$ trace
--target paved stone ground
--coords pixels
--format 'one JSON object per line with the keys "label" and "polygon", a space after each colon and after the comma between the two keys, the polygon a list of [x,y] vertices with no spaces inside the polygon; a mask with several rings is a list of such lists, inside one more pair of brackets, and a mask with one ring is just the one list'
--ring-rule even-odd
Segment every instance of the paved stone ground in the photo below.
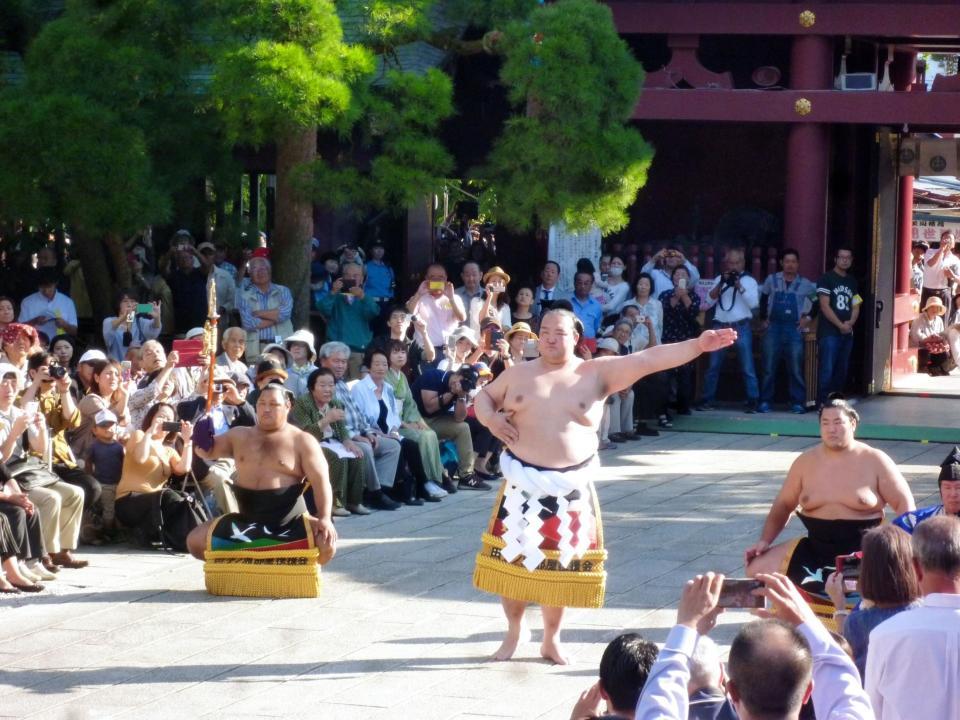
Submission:
{"label": "paved stone ground", "polygon": [[[65,571],[43,596],[0,602],[0,717],[81,718],[325,718],[336,719],[567,718],[577,694],[593,682],[604,645],[622,631],[633,630],[661,643],[673,622],[680,585],[699,571],[742,573],[742,550],[755,539],[770,502],[795,454],[815,441],[805,438],[667,433],[603,454],[605,466],[598,481],[610,554],[607,602],[603,610],[570,610],[565,637],[577,660],[571,667],[555,667],[538,658],[536,643],[521,649],[513,663],[486,663],[504,626],[496,600],[471,588],[472,564],[494,494],[462,492],[438,504],[340,521],[341,549],[325,576],[320,600],[259,600],[215,598],[204,593],[201,564],[182,557],[114,548],[86,553],[93,565],[85,571]],[[948,452],[945,446],[889,441],[879,444],[900,464],[920,504],[936,491],[935,467]],[[729,612],[713,633],[718,642],[728,643],[747,615]],[[540,614],[530,611],[535,641],[539,638]],[[795,520],[784,536],[799,532]]]}

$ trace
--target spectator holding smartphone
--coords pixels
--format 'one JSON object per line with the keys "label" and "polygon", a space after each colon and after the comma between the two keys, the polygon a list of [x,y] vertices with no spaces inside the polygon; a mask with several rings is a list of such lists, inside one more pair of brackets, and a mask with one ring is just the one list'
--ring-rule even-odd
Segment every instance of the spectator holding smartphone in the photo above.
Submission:
{"label": "spectator holding smartphone", "polygon": [[[789,579],[782,574],[758,575],[764,587],[753,592],[766,598],[772,609],[755,611],[762,619],[744,626],[733,641],[729,655],[727,692],[740,720],[756,720],[773,717],[789,720],[796,720],[803,705],[812,697],[817,717],[851,720],[874,720],[869,698],[861,686],[854,663],[837,644]],[[682,594],[677,615],[677,624],[671,631],[651,670],[636,709],[635,720],[659,720],[689,717],[690,661],[700,635],[705,635],[715,626],[724,576],[708,572],[687,582]]]}
{"label": "spectator holding smartphone", "polygon": [[334,281],[331,287],[331,292],[318,303],[319,310],[327,321],[327,341],[340,341],[350,347],[350,356],[348,366],[348,377],[356,379],[358,375],[363,356],[373,337],[371,322],[379,315],[380,307],[373,297],[367,295],[364,289],[364,267],[354,262],[343,263],[341,277]]}
{"label": "spectator holding smartphone", "polygon": [[[162,514],[181,501],[180,495],[165,485],[173,474],[182,475],[190,472],[192,460],[192,424],[184,421],[176,422],[176,409],[168,403],[160,402],[151,407],[144,418],[141,427],[131,434],[126,443],[121,479],[116,491],[116,517],[127,527],[133,529],[144,539],[148,539],[157,528],[155,508]],[[183,450],[179,453],[172,444],[179,435]],[[155,493],[160,493],[158,501]]]}
{"label": "spectator holding smartphone", "polygon": [[[860,573],[856,588],[844,587],[844,578],[841,572],[830,573],[824,586],[836,609],[834,616],[838,624],[838,629],[849,642],[854,653],[854,659],[861,676],[865,678],[869,635],[876,626],[895,615],[918,605],[920,589],[912,564],[913,556],[909,534],[895,525],[884,525],[868,531],[863,535]],[[863,599],[853,612],[846,610],[847,594],[857,594]]]}
{"label": "spectator holding smartphone", "polygon": [[[406,302],[406,310],[419,318],[425,326],[425,333],[418,330],[416,339],[424,348],[428,343],[434,347],[434,361],[428,366],[435,367],[444,356],[447,339],[460,323],[465,322],[467,318],[466,310],[460,297],[455,292],[453,284],[447,281],[447,272],[443,265],[436,263],[427,267],[424,281],[420,283],[416,293]],[[429,365],[425,362],[423,370]]]}
{"label": "spectator holding smartphone", "polygon": [[108,357],[113,360],[122,361],[126,358],[128,350],[132,347],[142,347],[145,342],[157,338],[162,331],[161,310],[160,303],[156,302],[146,306],[139,305],[139,296],[135,289],[130,288],[119,291],[118,299],[118,311],[116,316],[104,318],[102,332]]}

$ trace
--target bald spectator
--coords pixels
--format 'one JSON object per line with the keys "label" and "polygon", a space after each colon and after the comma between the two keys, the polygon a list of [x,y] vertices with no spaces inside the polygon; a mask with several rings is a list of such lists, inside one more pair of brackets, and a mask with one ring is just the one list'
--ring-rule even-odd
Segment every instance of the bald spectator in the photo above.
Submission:
{"label": "bald spectator", "polygon": [[[764,619],[745,625],[734,639],[729,653],[727,692],[740,720],[797,720],[802,706],[812,697],[817,717],[826,720],[874,720],[870,701],[860,684],[857,670],[849,656],[840,648],[791,581],[782,574],[756,576],[764,585],[759,591],[769,602],[771,609],[757,611]],[[690,662],[700,636],[712,629],[721,610],[718,606],[724,576],[707,573],[687,582],[682,594],[677,615],[678,623],[671,631],[649,675],[636,710],[636,720],[663,720],[690,717]],[[902,717],[945,717],[936,713],[930,715],[916,714]]]}
{"label": "bald spectator", "polygon": [[940,720],[960,720],[958,693],[960,689],[960,539],[960,519],[950,516],[932,517],[915,527],[912,535],[913,561],[923,596],[922,606],[902,612],[880,624],[870,633],[866,667],[865,685],[878,720],[906,720],[916,718],[936,718]]}
{"label": "bald spectator", "polygon": [[434,263],[427,268],[424,279],[419,286],[417,291],[407,302],[406,309],[426,325],[426,338],[416,338],[424,346],[428,343],[434,347],[436,362],[443,358],[447,338],[459,324],[466,321],[466,310],[460,298],[456,295],[453,284],[448,282],[445,268],[441,265]]}
{"label": "bald spectator", "polygon": [[247,332],[246,357],[248,363],[253,363],[260,354],[261,346],[274,342],[280,342],[293,332],[291,318],[293,307],[292,295],[287,287],[272,282],[272,268],[268,258],[256,256],[251,258],[247,266],[250,278],[250,285],[244,288],[238,293],[237,304],[242,326]]}

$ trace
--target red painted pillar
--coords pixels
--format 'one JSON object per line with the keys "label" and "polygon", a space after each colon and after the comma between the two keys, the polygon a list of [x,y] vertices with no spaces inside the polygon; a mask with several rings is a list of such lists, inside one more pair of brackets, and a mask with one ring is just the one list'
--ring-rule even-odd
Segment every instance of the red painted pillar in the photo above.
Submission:
{"label": "red painted pillar", "polygon": [[[896,261],[895,295],[905,295],[911,292],[913,190],[914,180],[912,176],[900,177],[898,191],[898,223]],[[916,77],[916,52],[896,53],[894,62],[891,67],[891,78],[896,92],[908,92]],[[909,323],[901,323],[895,327],[895,347],[897,351],[907,350],[909,346]]]}
{"label": "red painted pillar", "polygon": [[[795,123],[790,128],[787,145],[787,169],[784,218],[784,246],[799,249],[801,258],[800,269],[802,274],[815,281],[824,269],[830,148],[830,127],[817,123]],[[833,51],[831,38],[817,36],[799,36],[794,38],[791,54],[790,85],[792,89],[802,90],[831,89],[833,82]]]}

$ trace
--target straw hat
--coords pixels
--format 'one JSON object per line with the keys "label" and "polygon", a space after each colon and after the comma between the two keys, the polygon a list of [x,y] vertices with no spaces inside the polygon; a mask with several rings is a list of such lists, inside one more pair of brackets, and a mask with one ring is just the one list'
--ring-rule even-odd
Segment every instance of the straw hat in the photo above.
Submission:
{"label": "straw hat", "polygon": [[924,313],[932,307],[937,308],[937,315],[942,315],[947,311],[941,299],[936,296],[930,296],[923,308]]}
{"label": "straw hat", "polygon": [[510,283],[511,279],[509,275],[499,266],[492,266],[483,276],[482,281],[485,286],[493,276],[499,276],[503,278],[505,285]]}
{"label": "straw hat", "polygon": [[527,333],[534,340],[539,340],[538,336],[532,331],[532,329],[528,323],[522,321],[518,321],[512,325],[510,329],[504,334],[508,342],[512,335],[518,332]]}

